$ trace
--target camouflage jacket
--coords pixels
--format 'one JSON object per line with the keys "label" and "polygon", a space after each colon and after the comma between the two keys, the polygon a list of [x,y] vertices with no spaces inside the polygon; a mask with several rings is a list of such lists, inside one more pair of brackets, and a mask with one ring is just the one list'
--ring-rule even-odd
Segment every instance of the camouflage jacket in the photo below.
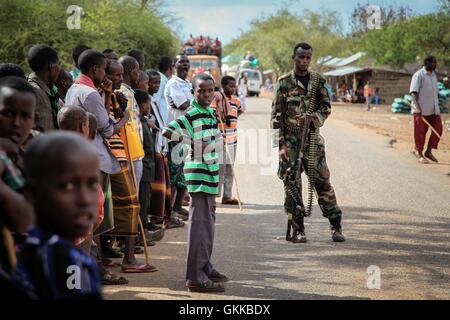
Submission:
{"label": "camouflage jacket", "polygon": [[[271,117],[271,129],[275,130],[279,129],[279,136],[274,131],[273,147],[281,146],[285,144],[285,137],[289,132],[288,128],[298,127],[295,117],[305,115],[309,105],[311,86],[312,85],[311,76],[307,89],[296,79],[294,71],[291,72],[280,77],[277,82],[274,90]],[[313,115],[313,123],[315,128],[318,129],[323,126],[324,122],[331,113],[331,106],[328,92],[325,86],[326,81],[323,77],[319,75],[319,85],[317,101],[317,108]],[[310,74],[315,71],[309,71]]]}

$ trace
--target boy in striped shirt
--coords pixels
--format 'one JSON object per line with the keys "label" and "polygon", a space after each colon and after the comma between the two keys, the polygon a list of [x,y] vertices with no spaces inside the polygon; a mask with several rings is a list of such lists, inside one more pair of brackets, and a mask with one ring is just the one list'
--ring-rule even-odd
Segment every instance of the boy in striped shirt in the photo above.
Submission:
{"label": "boy in striped shirt", "polygon": [[[189,154],[186,159],[184,171],[187,187],[191,197],[189,212],[188,253],[187,263],[186,286],[189,291],[200,292],[221,292],[225,291],[223,283],[229,279],[214,269],[210,261],[213,247],[215,224],[215,197],[218,193],[219,171],[219,158],[222,154],[223,146],[222,136],[218,128],[214,112],[210,105],[214,97],[214,81],[210,75],[200,74],[193,79],[194,97],[186,114],[169,123],[168,127],[164,129],[163,135],[170,140],[180,142],[180,146],[190,146]],[[175,148],[174,152],[179,152]]]}

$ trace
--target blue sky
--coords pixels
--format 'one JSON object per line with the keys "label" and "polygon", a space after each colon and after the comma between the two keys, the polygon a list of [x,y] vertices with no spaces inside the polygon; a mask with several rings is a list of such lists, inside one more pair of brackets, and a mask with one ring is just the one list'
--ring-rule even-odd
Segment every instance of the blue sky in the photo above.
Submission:
{"label": "blue sky", "polygon": [[438,0],[412,0],[408,1],[402,0],[391,1],[385,0],[301,0],[292,1],[256,0],[229,0],[225,1],[221,0],[192,0],[188,1],[184,0],[166,0],[166,11],[172,12],[179,20],[175,29],[182,39],[187,39],[191,33],[195,36],[201,34],[213,37],[217,36],[226,44],[242,32],[248,30],[249,22],[255,18],[270,14],[275,12],[282,7],[283,2],[290,3],[288,6],[293,13],[301,13],[303,10],[308,9],[317,12],[325,8],[337,11],[341,14],[345,31],[352,11],[358,2],[379,5],[398,4],[407,5],[419,14],[425,14],[437,10],[438,6]]}

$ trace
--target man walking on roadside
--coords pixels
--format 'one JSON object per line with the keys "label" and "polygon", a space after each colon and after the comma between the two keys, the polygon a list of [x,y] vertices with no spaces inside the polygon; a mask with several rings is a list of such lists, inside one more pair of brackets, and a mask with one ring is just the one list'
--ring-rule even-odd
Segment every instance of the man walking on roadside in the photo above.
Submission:
{"label": "man walking on roadside", "polygon": [[[438,62],[434,56],[428,56],[424,61],[424,67],[417,71],[413,76],[411,81],[410,92],[413,97],[412,109],[414,126],[414,133],[415,149],[418,153],[419,163],[425,164],[429,163],[428,159],[434,162],[439,162],[432,153],[432,149],[437,149],[443,130],[442,122],[440,114],[438,95],[437,78],[435,71]],[[439,135],[439,136],[432,130],[426,151],[423,154],[425,140],[429,124]]]}

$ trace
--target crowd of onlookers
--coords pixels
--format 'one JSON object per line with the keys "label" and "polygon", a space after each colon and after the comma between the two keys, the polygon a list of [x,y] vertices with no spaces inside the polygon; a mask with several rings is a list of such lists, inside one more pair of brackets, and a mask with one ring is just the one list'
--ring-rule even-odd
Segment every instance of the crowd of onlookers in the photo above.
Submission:
{"label": "crowd of onlookers", "polygon": [[[163,239],[168,230],[184,227],[189,218],[189,235],[186,284],[188,289],[201,292],[223,291],[226,277],[213,268],[210,262],[213,237],[204,235],[203,230],[211,231],[214,227],[214,198],[223,193],[222,204],[237,205],[238,201],[232,195],[234,154],[237,142],[237,120],[243,109],[236,94],[236,79],[223,76],[220,91],[215,92],[212,78],[205,74],[197,75],[192,84],[186,79],[189,68],[189,57],[181,53],[174,58],[161,57],[157,68],[145,70],[145,55],[133,48],[121,56],[112,49],[97,51],[82,44],[73,49],[73,67],[71,71],[62,69],[58,52],[50,46],[39,44],[28,50],[28,63],[32,72],[28,75],[16,64],[0,63],[0,285],[1,295],[41,299],[102,298],[102,285],[123,285],[129,283],[126,273],[152,273],[159,270],[149,262],[148,249]],[[202,140],[204,149],[207,137],[209,143],[224,140],[219,149],[228,156],[221,165],[194,158],[186,151],[198,139]],[[219,53],[220,41],[201,37],[190,42],[197,51]],[[110,267],[120,267],[122,275],[112,272]],[[136,255],[145,253],[145,262],[138,261]],[[199,138],[194,128],[201,121]],[[209,219],[207,226],[203,225],[204,219]],[[208,158],[216,157],[213,151]]]}

